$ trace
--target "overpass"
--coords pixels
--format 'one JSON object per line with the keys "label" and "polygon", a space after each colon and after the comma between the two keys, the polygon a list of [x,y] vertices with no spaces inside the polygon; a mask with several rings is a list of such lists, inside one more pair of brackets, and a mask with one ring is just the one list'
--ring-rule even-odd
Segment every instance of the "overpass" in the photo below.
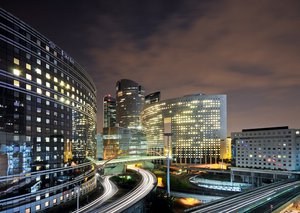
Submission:
{"label": "overpass", "polygon": [[246,192],[212,202],[204,205],[191,208],[185,211],[186,212],[204,213],[205,212],[215,213],[240,212],[270,212],[275,209],[280,207],[283,203],[278,202],[284,199],[285,203],[286,202],[299,194],[300,190],[300,181],[290,180],[278,182]]}
{"label": "overpass", "polygon": [[130,157],[116,158],[105,160],[101,160],[101,161],[93,159],[94,158],[87,157],[88,161],[89,160],[98,166],[102,166],[108,164],[115,164],[134,163],[146,161],[150,161],[157,160],[166,159],[166,157],[164,156],[140,156],[136,157]]}

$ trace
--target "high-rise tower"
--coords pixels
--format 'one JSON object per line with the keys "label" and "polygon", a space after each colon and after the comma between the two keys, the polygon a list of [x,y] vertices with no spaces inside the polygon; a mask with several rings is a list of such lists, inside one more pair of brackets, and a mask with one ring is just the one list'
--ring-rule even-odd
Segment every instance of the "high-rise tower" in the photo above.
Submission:
{"label": "high-rise tower", "polygon": [[106,95],[103,100],[103,128],[110,127],[115,127],[116,125],[116,102],[115,98],[114,98],[110,95]]}
{"label": "high-rise tower", "polygon": [[122,127],[132,129],[141,129],[140,114],[142,109],[144,105],[144,91],[141,85],[131,80],[126,79],[122,79],[116,83],[116,120],[120,127]]}

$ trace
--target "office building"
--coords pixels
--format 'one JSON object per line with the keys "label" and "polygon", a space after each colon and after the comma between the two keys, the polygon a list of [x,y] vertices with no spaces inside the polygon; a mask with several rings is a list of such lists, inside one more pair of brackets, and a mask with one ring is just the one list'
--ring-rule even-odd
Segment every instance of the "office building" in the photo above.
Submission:
{"label": "office building", "polygon": [[102,134],[98,134],[96,135],[97,145],[97,158],[98,160],[102,160],[103,158],[103,152],[104,148],[103,143],[103,139]]}
{"label": "office building", "polygon": [[220,147],[220,159],[223,160],[230,160],[231,158],[231,138],[229,137],[227,137],[226,140],[221,140]]}
{"label": "office building", "polygon": [[148,95],[145,96],[145,104],[150,104],[155,103],[160,101],[160,92],[155,92],[153,93],[152,93]]}
{"label": "office building", "polygon": [[242,132],[234,132],[231,134],[232,142],[232,154],[233,152],[232,160],[233,166],[237,167],[246,168],[264,169],[279,170],[285,170],[292,171],[300,169],[300,129],[290,129],[286,126],[281,127],[258,128],[254,129],[243,129]]}
{"label": "office building", "polygon": [[103,159],[108,159],[113,158],[117,156],[121,157],[124,156],[139,156],[143,154],[146,154],[147,150],[147,143],[145,135],[142,131],[134,129],[131,129],[119,127],[112,127],[108,128],[103,128]]}
{"label": "office building", "polygon": [[227,135],[227,110],[226,95],[212,95],[196,94],[162,101],[146,105],[145,106],[141,114],[142,125],[146,135],[149,151],[164,154],[164,149],[166,141],[164,137],[164,121],[169,120],[172,136],[171,135],[173,163],[199,163],[203,164],[212,163],[216,163],[220,158],[220,144],[221,140],[225,140]]}
{"label": "office building", "polygon": [[131,80],[126,79],[122,79],[116,83],[116,108],[117,122],[120,127],[132,129],[141,129],[140,114],[142,109],[144,105],[144,91],[141,85]]}
{"label": "office building", "polygon": [[109,127],[113,127],[116,126],[116,102],[115,98],[114,98],[110,95],[106,95],[103,100],[103,128]]}
{"label": "office building", "polygon": [[50,40],[20,20],[4,10],[0,9],[0,28],[1,32],[0,45],[0,155],[7,155],[8,167],[7,174],[9,175],[27,172],[33,170],[57,168],[64,166],[64,148],[66,143],[71,143],[73,159],[79,162],[87,156],[96,157],[96,142],[95,138],[96,124],[96,89],[92,80],[86,72],[72,57]]}
{"label": "office building", "polygon": [[118,156],[124,154],[128,154],[128,150],[131,137],[131,134],[129,129],[120,127],[111,127],[107,128],[103,128],[103,159],[110,159]]}

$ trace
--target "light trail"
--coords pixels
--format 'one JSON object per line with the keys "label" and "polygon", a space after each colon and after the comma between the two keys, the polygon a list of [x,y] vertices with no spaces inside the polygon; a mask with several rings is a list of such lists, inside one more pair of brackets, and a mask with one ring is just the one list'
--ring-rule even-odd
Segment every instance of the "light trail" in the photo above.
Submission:
{"label": "light trail", "polygon": [[134,167],[128,167],[128,169],[130,169],[140,173],[142,177],[142,179],[140,183],[137,187],[127,194],[114,202],[106,206],[105,206],[97,211],[98,212],[112,213],[121,212],[127,209],[136,203],[141,200],[152,191],[155,186],[157,181],[155,176],[150,172],[149,171]]}
{"label": "light trail", "polygon": [[297,182],[276,184],[265,188],[256,190],[252,192],[241,194],[239,197],[238,195],[215,204],[207,206],[193,212],[201,213],[208,212],[216,212],[220,213],[231,212],[235,212],[242,208],[244,208],[252,204],[258,203],[260,201],[276,195],[279,191],[288,189],[295,186],[299,185],[300,181],[295,181]]}
{"label": "light trail", "polygon": [[118,189],[113,182],[109,180],[111,176],[106,176],[104,179],[102,184],[104,188],[104,192],[100,197],[86,205],[82,207],[78,210],[74,211],[74,213],[89,212],[100,212],[95,209],[98,208],[106,201],[115,195],[118,191]]}

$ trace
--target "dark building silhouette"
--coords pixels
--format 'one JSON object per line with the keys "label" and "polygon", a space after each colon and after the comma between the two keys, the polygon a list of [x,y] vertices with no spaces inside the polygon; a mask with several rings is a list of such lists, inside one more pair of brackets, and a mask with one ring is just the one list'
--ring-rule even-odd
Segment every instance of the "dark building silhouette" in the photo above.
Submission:
{"label": "dark building silhouette", "polygon": [[159,92],[155,92],[150,94],[146,96],[145,97],[145,104],[150,104],[155,103],[160,101],[160,92],[158,91]]}

